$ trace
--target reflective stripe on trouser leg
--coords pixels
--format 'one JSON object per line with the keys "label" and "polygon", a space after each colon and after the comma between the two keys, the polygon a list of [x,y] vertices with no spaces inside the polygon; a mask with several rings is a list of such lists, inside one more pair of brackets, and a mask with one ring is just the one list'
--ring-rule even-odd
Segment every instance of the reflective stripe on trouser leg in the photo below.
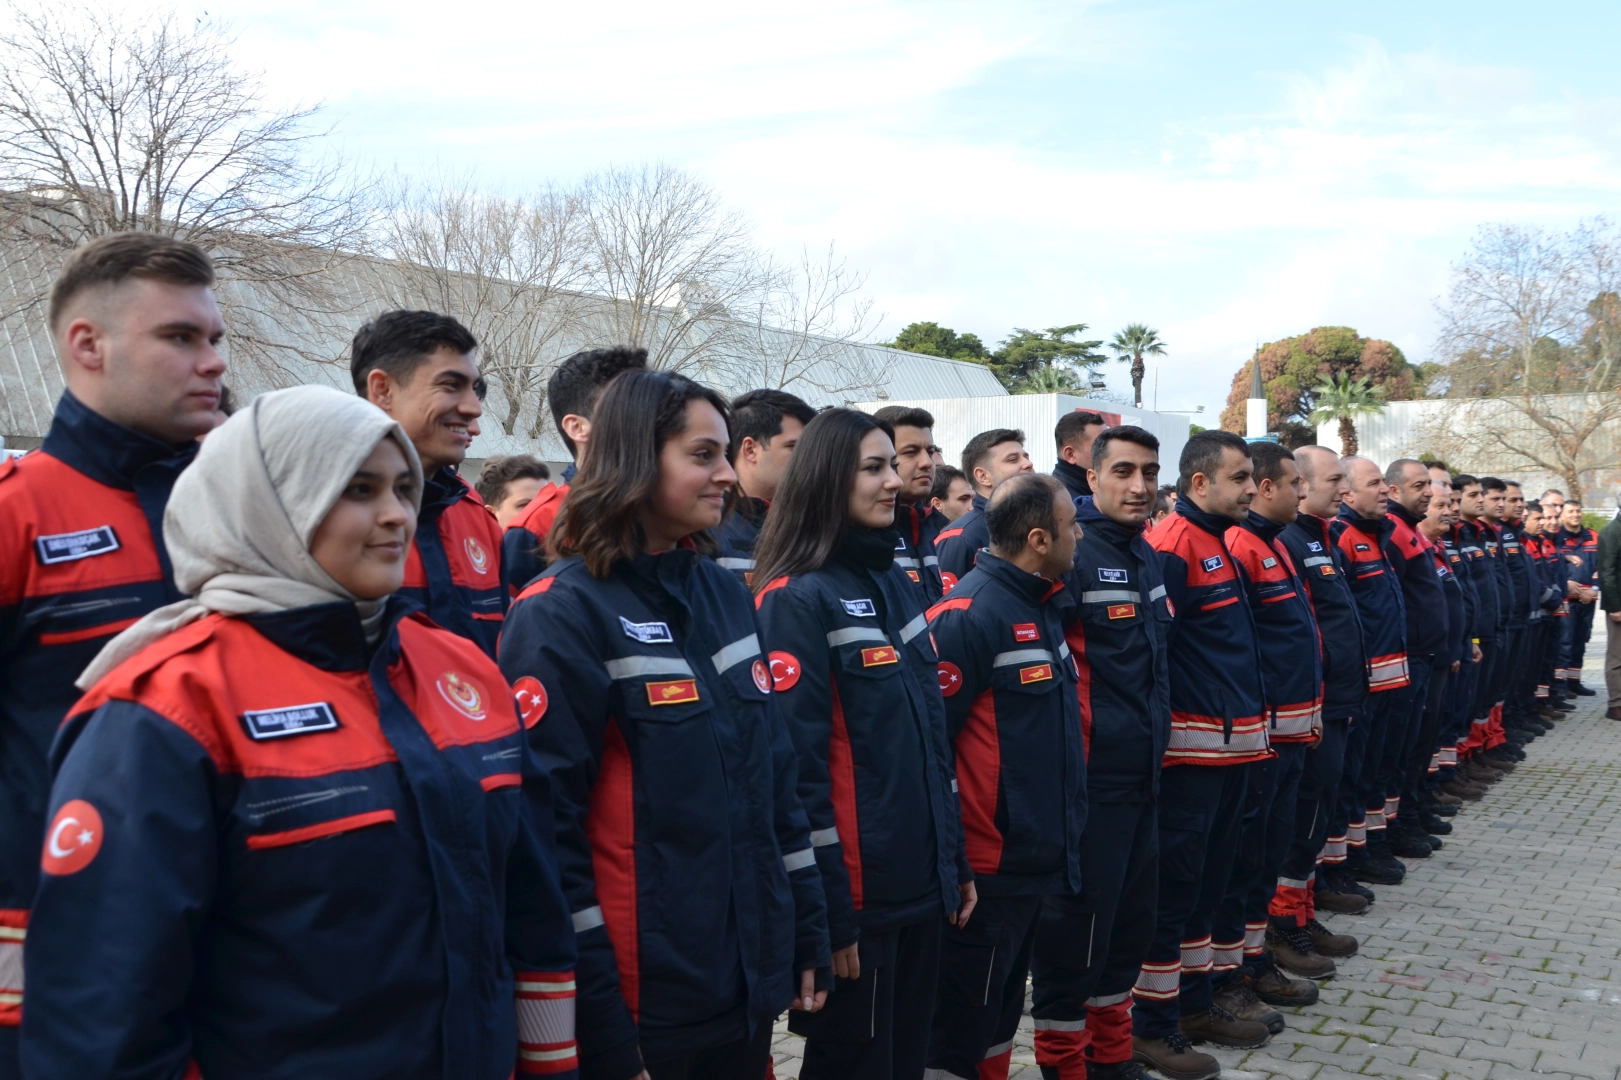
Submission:
{"label": "reflective stripe on trouser leg", "polygon": [[1333,865],[1343,863],[1347,857],[1348,839],[1346,835],[1328,837],[1319,858],[1320,863]]}
{"label": "reflective stripe on trouser leg", "polygon": [[1222,972],[1234,970],[1242,963],[1244,944],[1244,939],[1230,942],[1213,942],[1210,948],[1212,960],[1208,970],[1215,972]]}
{"label": "reflective stripe on trouser leg", "polygon": [[1136,983],[1132,991],[1135,997],[1151,1000],[1166,1001],[1175,1000],[1178,995],[1182,965],[1181,960],[1162,963],[1146,963],[1142,966]]}
{"label": "reflective stripe on trouser leg", "polygon": [[1075,1020],[1034,1019],[1034,1047],[1037,1063],[1041,1068],[1055,1073],[1060,1080],[1087,1080],[1087,1047],[1091,1041],[1086,1018]]}
{"label": "reflective stripe on trouser leg", "polygon": [[1266,921],[1246,923],[1243,951],[1245,957],[1259,957],[1263,952],[1267,925]]}

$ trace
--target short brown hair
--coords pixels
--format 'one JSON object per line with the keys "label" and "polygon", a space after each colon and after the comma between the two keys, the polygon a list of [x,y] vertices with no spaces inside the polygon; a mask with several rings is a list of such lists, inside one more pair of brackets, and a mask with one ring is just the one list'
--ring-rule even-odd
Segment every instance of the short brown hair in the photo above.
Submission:
{"label": "short brown hair", "polygon": [[189,242],[153,233],[136,231],[116,233],[96,238],[77,248],[69,255],[51,289],[48,310],[48,326],[54,331],[68,303],[82,292],[95,287],[116,285],[131,279],[153,280],[182,285],[215,286],[216,276],[212,262],[202,249]]}
{"label": "short brown hair", "polygon": [[520,479],[534,479],[548,482],[550,478],[549,466],[530,454],[515,454],[489,458],[482,467],[475,488],[486,505],[493,507],[504,501],[506,487],[510,482]]}

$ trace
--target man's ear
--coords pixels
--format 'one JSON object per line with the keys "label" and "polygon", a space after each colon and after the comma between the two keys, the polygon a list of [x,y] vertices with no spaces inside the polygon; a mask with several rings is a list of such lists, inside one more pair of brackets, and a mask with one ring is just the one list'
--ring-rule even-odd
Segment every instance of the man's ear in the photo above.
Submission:
{"label": "man's ear", "polygon": [[746,461],[751,465],[757,464],[760,457],[763,453],[764,449],[760,443],[751,436],[744,436],[736,456],[739,461]]}
{"label": "man's ear", "polygon": [[385,372],[377,367],[367,371],[365,384],[367,400],[388,413],[392,407],[395,387],[393,379]]}
{"label": "man's ear", "polygon": [[1045,529],[1037,528],[1031,530],[1027,535],[1027,547],[1041,555],[1045,555],[1051,548],[1053,538]]}
{"label": "man's ear", "polygon": [[972,472],[972,479],[977,495],[980,488],[988,489],[992,487],[990,471],[977,465]]}
{"label": "man's ear", "polygon": [[87,371],[101,371],[105,365],[104,334],[98,325],[88,317],[81,316],[70,321],[64,328],[60,336],[61,359],[64,364]]}
{"label": "man's ear", "polygon": [[582,445],[588,441],[591,425],[591,420],[576,414],[567,414],[560,420],[560,425],[564,432],[577,446]]}

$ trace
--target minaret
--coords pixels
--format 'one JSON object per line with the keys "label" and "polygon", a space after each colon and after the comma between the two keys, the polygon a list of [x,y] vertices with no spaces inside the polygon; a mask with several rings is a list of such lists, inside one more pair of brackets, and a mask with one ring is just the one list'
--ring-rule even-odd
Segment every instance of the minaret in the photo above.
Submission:
{"label": "minaret", "polygon": [[1251,439],[1265,438],[1267,434],[1268,407],[1259,367],[1259,358],[1258,353],[1254,361],[1251,388],[1246,410],[1246,436]]}

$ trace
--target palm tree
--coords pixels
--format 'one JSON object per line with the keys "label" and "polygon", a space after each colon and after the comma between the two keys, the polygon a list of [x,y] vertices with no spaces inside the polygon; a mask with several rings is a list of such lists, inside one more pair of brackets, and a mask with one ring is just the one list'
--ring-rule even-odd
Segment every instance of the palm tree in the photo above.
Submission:
{"label": "palm tree", "polygon": [[1384,388],[1371,386],[1365,377],[1353,379],[1346,371],[1332,376],[1330,381],[1319,386],[1314,390],[1315,406],[1308,419],[1317,426],[1337,419],[1343,455],[1352,456],[1358,453],[1358,439],[1355,424],[1356,418],[1378,415],[1384,411],[1386,406]]}
{"label": "palm tree", "polygon": [[1012,393],[1045,394],[1071,394],[1081,392],[1082,388],[1078,374],[1066,367],[1053,365],[1040,368],[1015,384]]}
{"label": "palm tree", "polygon": [[1158,332],[1142,324],[1134,323],[1117,333],[1107,347],[1116,354],[1117,360],[1124,362],[1129,359],[1136,407],[1142,407],[1142,386],[1145,374],[1144,356],[1149,354],[1162,355],[1166,353],[1165,344],[1158,338]]}

